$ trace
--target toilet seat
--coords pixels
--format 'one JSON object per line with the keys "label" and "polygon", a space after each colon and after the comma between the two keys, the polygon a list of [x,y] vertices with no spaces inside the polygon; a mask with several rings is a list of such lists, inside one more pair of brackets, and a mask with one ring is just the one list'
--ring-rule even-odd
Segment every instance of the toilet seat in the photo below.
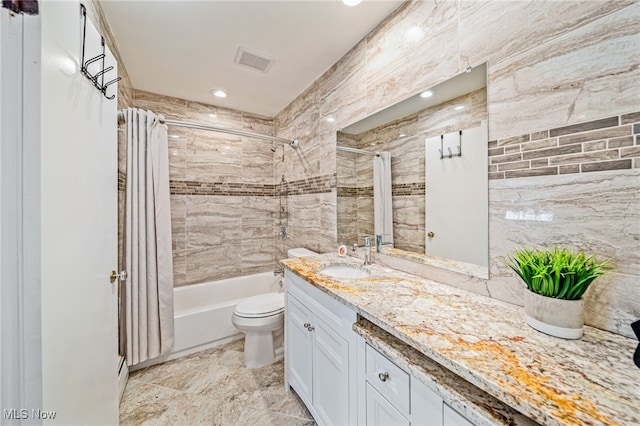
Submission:
{"label": "toilet seat", "polygon": [[237,305],[234,312],[234,315],[244,318],[262,318],[281,314],[284,310],[284,293],[267,293],[249,297]]}

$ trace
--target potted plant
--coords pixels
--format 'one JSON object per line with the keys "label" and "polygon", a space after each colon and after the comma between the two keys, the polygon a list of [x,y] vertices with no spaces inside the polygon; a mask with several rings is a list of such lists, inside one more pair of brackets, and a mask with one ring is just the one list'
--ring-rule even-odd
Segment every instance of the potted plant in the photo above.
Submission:
{"label": "potted plant", "polygon": [[588,256],[582,252],[573,253],[567,249],[554,248],[543,250],[517,249],[509,259],[507,265],[516,272],[525,283],[528,289],[525,293],[524,303],[526,323],[535,329],[550,335],[567,339],[578,339],[583,335],[584,315],[584,305],[582,297],[592,282],[597,278],[608,272],[606,266],[609,261],[599,262],[592,256]]}

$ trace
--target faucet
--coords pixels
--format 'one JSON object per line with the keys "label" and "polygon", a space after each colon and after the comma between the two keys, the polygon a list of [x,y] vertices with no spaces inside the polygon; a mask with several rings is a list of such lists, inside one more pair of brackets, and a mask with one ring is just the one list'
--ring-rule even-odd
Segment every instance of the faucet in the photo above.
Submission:
{"label": "faucet", "polygon": [[274,276],[280,275],[284,277],[284,269],[278,269],[274,270]]}
{"label": "faucet", "polygon": [[393,246],[393,243],[389,242],[383,242],[382,235],[378,234],[377,236],[376,234],[376,251],[379,253],[381,253],[384,246]]}
{"label": "faucet", "polygon": [[364,236],[364,244],[365,252],[364,261],[364,265],[370,265],[371,263],[371,237],[369,236]]}

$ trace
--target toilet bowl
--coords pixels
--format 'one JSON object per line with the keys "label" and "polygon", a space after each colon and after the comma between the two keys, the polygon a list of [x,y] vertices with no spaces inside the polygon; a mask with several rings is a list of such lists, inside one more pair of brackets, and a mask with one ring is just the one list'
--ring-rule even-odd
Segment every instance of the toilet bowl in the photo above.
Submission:
{"label": "toilet bowl", "polygon": [[[284,293],[267,293],[249,297],[237,305],[232,316],[233,326],[245,333],[244,358],[244,363],[247,368],[260,368],[271,364],[282,359],[284,354],[283,344],[284,338],[284,313],[285,297]],[[318,254],[303,248],[288,250],[288,257],[312,256]]]}
{"label": "toilet bowl", "polygon": [[232,318],[232,322],[236,328],[244,332],[245,336],[244,355],[244,365],[249,368],[259,368],[270,364],[282,358],[282,350],[284,319],[284,293],[266,293],[247,298],[236,306]]}

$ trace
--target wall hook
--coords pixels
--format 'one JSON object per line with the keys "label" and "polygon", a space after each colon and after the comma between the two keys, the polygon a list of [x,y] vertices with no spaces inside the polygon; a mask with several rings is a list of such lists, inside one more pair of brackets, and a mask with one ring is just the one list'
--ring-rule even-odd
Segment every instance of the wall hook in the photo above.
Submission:
{"label": "wall hook", "polygon": [[[111,96],[107,96],[106,91],[109,86],[122,79],[118,76],[105,84],[104,79],[105,74],[113,70],[114,66],[105,67],[104,61],[106,56],[105,51],[105,44],[104,37],[100,36],[101,39],[102,53],[95,56],[85,61],[86,30],[87,24],[86,7],[80,4],[83,23],[82,54],[81,57],[81,70],[82,74],[89,79],[96,89],[98,89],[107,99],[112,100],[115,98],[115,93]],[[91,74],[88,69],[89,65],[97,62],[102,60],[102,65],[100,70],[94,74]]]}
{"label": "wall hook", "polygon": [[461,147],[462,143],[462,130],[460,130],[459,133],[459,143],[457,146],[457,154],[454,154],[449,146],[447,149],[449,153],[446,157],[444,154],[444,135],[441,135],[441,148],[439,149],[440,155],[440,159],[457,157],[461,157],[462,155]]}

